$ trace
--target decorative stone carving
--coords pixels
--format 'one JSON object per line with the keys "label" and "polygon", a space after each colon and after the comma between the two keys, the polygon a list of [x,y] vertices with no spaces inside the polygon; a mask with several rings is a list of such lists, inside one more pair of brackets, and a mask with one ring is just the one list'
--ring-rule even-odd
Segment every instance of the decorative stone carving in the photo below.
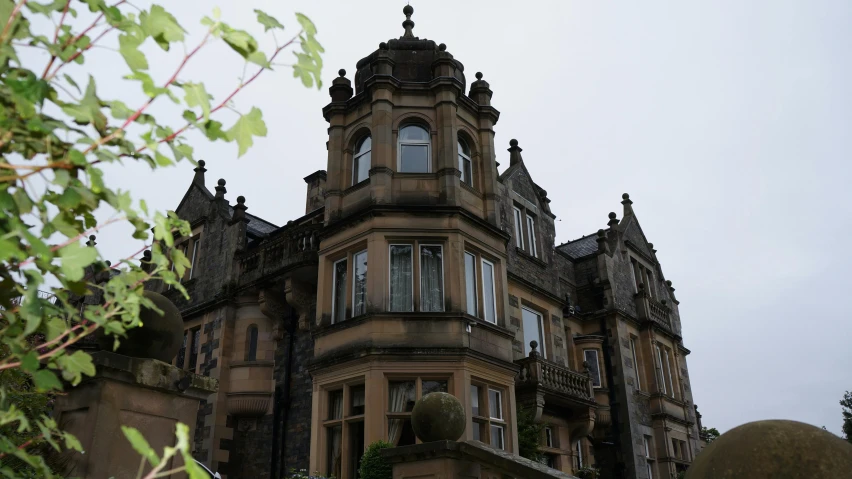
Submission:
{"label": "decorative stone carving", "polygon": [[308,316],[312,305],[314,304],[316,296],[314,288],[310,285],[291,278],[286,278],[284,287],[285,297],[287,302],[294,310],[298,319],[298,328],[302,331],[310,331],[310,322]]}

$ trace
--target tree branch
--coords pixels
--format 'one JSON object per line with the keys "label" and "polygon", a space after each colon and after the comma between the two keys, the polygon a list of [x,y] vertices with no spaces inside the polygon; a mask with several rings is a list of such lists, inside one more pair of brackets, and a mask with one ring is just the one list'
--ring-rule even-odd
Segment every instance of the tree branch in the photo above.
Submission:
{"label": "tree branch", "polygon": [[20,12],[27,0],[20,0],[15,6],[12,11],[6,24],[0,34],[0,44],[4,43],[8,33]]}

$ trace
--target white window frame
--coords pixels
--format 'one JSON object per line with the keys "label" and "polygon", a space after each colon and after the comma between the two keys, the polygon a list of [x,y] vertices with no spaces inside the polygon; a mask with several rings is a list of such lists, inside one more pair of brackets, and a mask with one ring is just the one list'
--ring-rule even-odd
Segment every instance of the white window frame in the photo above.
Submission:
{"label": "white window frame", "polygon": [[[441,254],[441,273],[443,277],[445,273],[445,267],[443,263],[443,245],[431,243],[425,243],[421,244],[418,244],[419,270],[419,281],[421,289],[420,294],[420,311],[424,311],[423,304],[423,295],[422,291],[423,277],[422,250],[425,247],[436,247],[440,248]],[[441,277],[441,309],[438,311],[429,311],[432,312],[445,312],[445,278]]]}
{"label": "white window frame", "polygon": [[[478,286],[476,266],[477,262],[476,255],[465,250],[464,254],[466,259],[469,255],[473,260],[472,263],[473,268],[472,272],[467,272],[467,262],[465,259],[465,286],[466,298],[465,311],[473,316],[478,316]],[[467,303],[468,295],[473,295],[474,312],[467,311]],[[467,291],[467,274],[472,273],[473,282],[473,287],[472,291]]]}
{"label": "white window frame", "polygon": [[[500,432],[500,445],[490,444],[495,449],[505,450],[505,437],[506,421],[504,418],[503,391],[497,388],[487,387],[487,394],[489,422],[488,438],[490,443],[492,438],[492,430],[496,427]],[[500,417],[494,416],[494,406],[493,408],[490,400],[492,391],[497,394],[496,405],[499,407]]]}
{"label": "white window frame", "polygon": [[537,246],[535,230],[535,218],[527,213],[526,216],[526,220],[528,237],[530,245],[530,253],[533,257],[537,257]]}
{"label": "white window frame", "polygon": [[513,210],[515,229],[515,235],[516,247],[517,247],[523,250],[524,248],[523,230],[521,210],[517,207],[513,206]]}
{"label": "white window frame", "polygon": [[[364,152],[356,152],[353,156],[353,160],[352,164],[353,168],[352,175],[352,184],[353,186],[365,181],[369,180],[369,168],[368,171],[367,177],[363,180],[358,181],[357,176],[359,168],[357,168],[358,162],[359,159],[368,154],[371,156],[372,146],[370,149]],[[360,148],[363,144],[369,137],[371,142],[371,135],[366,135],[360,139],[357,145]]]}
{"label": "white window frame", "polygon": [[[494,263],[483,258],[481,260],[483,266],[487,263],[491,268],[491,284],[494,316],[493,321],[489,321],[487,317],[487,307],[484,303],[483,316],[484,320],[493,324],[497,324],[497,308],[496,285],[495,272],[496,268]],[[485,287],[486,283],[485,278],[485,268],[482,266],[482,275],[483,279],[482,283],[483,293],[483,301],[485,304]]]}
{"label": "white window frame", "polygon": [[654,458],[650,455],[651,449],[649,442],[649,439],[652,439],[651,436],[643,436],[643,440],[645,449],[645,454],[647,469],[649,475],[649,479],[653,479],[653,464]]}
{"label": "white window frame", "polygon": [[[488,403],[489,409],[488,413],[489,415],[489,419],[501,421],[506,421],[503,417],[504,413],[503,409],[502,396],[503,393],[502,390],[496,388],[488,387]],[[500,410],[500,416],[495,416],[490,400],[491,396],[490,394],[492,391],[497,393],[497,404]]]}
{"label": "white window frame", "polygon": [[[389,272],[388,281],[388,309],[392,312],[414,312],[414,279],[413,260],[415,243],[392,243],[388,245],[388,274]],[[391,250],[393,246],[409,246],[411,249],[411,258],[410,256],[412,274],[411,275],[411,287],[412,297],[409,311],[393,311],[390,309],[391,301],[391,293],[392,295],[391,286],[392,283],[391,278],[392,273],[391,271],[392,261]]]}
{"label": "white window frame", "polygon": [[[538,324],[539,332],[540,333],[535,339],[539,344],[539,352],[543,358],[547,358],[546,352],[544,323],[542,314],[530,308],[523,306],[522,311],[528,312],[536,316]],[[524,350],[528,347],[531,340],[527,337],[527,333],[524,328],[524,342],[525,340]],[[524,323],[522,317],[522,326]]]}
{"label": "white window frame", "polygon": [[[350,318],[356,316],[355,311],[355,306],[356,302],[355,297],[355,281],[356,259],[361,253],[367,255],[368,268],[369,266],[369,259],[368,250],[364,249],[353,254],[352,257],[352,283],[351,288],[352,306],[350,316]],[[366,314],[366,296],[367,292],[366,283],[366,277],[365,279],[364,291],[365,295],[365,309],[364,313],[359,314]]]}
{"label": "white window frame", "polygon": [[631,258],[629,262],[630,264],[632,278],[634,279],[633,283],[634,289],[634,294],[638,294],[637,278],[636,271],[634,263],[636,261]]}
{"label": "white window frame", "polygon": [[[431,133],[430,129],[415,123],[403,125],[399,130],[398,135],[397,171],[399,173],[432,173],[431,141]],[[401,169],[401,150],[403,145],[425,145],[427,152],[427,170],[424,172],[403,172]],[[415,127],[420,128],[426,132],[428,139],[424,142],[422,141],[402,140],[402,130],[409,127]]]}
{"label": "white window frame", "polygon": [[[332,301],[332,308],[331,324],[337,324],[336,305],[337,283],[337,264],[339,263],[348,261],[348,254],[347,256],[338,260],[333,262],[332,267]],[[346,319],[344,310],[344,316],[340,323]],[[344,292],[346,288],[346,285],[344,285]],[[348,263],[346,266],[348,272]]]}
{"label": "white window frame", "polygon": [[582,439],[579,439],[576,444],[576,449],[578,461],[578,465],[580,469],[584,467],[583,455],[582,444]]}
{"label": "white window frame", "polygon": [[[655,345],[657,355],[659,364],[659,382],[662,386],[662,394],[668,394],[666,387],[665,373],[664,366],[662,360],[662,356],[661,349],[659,345]],[[658,387],[659,390],[659,384]]]}
{"label": "white window frame", "polygon": [[588,361],[586,354],[588,352],[593,352],[594,354],[597,367],[598,377],[598,384],[596,387],[594,384],[594,377],[590,378],[595,389],[603,387],[603,376],[602,371],[600,365],[599,351],[596,349],[583,349],[583,357],[584,361]]}
{"label": "white window frame", "polygon": [[505,450],[505,429],[506,427],[504,423],[489,423],[489,440],[491,440],[491,430],[496,429],[500,431],[500,443],[498,447],[498,445],[490,444],[493,448],[501,450]]}
{"label": "white window frame", "polygon": [[663,351],[665,357],[666,363],[666,368],[665,368],[667,376],[669,389],[670,390],[670,394],[673,398],[675,395],[675,389],[673,384],[672,371],[670,357],[668,353],[668,349],[664,348]]}
{"label": "white window frame", "polygon": [[640,371],[640,367],[636,350],[635,338],[631,336],[630,341],[631,350],[634,364],[634,369],[636,373],[637,385],[637,389],[642,390],[641,384]]}
{"label": "white window frame", "polygon": [[551,448],[555,447],[554,446],[553,437],[553,432],[551,427],[545,427],[545,446]]}
{"label": "white window frame", "polygon": [[198,246],[200,238],[200,234],[199,236],[193,239],[193,248],[191,260],[191,264],[189,274],[190,281],[193,277],[194,267],[197,255]]}
{"label": "white window frame", "polygon": [[[470,151],[470,147],[467,142],[461,138],[457,138],[457,142],[459,162],[459,169],[462,175],[461,178],[461,182],[466,184],[469,186],[473,186],[473,169],[472,160],[470,156],[464,153],[463,149],[459,147],[463,144],[467,146]],[[465,174],[464,164],[465,160],[470,166],[470,176],[465,182]]]}

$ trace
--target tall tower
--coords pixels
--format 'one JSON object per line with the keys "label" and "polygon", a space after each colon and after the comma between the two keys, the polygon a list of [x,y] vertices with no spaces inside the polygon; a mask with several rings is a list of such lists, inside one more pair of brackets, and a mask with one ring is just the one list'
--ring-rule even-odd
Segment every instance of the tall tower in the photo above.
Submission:
{"label": "tall tower", "polygon": [[491,106],[492,91],[479,73],[467,92],[464,66],[441,44],[414,36],[413,7],[405,6],[404,35],[380,44],[378,49],[357,63],[353,89],[344,69],[329,89],[331,101],[323,110],[329,129],[324,230],[319,249],[314,359],[310,370],[314,379],[310,470],[352,478],[364,445],[382,438],[400,446],[416,442],[408,419],[415,400],[430,391],[448,391],[466,404],[468,417],[484,418],[465,431],[466,439],[493,438],[493,444],[517,452],[514,405],[513,333],[507,327],[507,233],[500,228],[493,127],[500,113]]}

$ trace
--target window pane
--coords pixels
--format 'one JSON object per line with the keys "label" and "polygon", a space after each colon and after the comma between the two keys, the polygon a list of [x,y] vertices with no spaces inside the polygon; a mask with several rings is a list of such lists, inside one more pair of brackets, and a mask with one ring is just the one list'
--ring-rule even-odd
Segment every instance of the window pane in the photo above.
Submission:
{"label": "window pane", "polygon": [[360,478],[360,472],[359,470],[362,456],[365,450],[365,431],[364,422],[355,422],[348,425],[349,447],[349,457],[348,461],[355,478]]}
{"label": "window pane", "polygon": [[585,361],[588,362],[592,379],[593,387],[601,387],[601,379],[598,358],[598,350],[585,350],[584,355]]}
{"label": "window pane", "polygon": [[476,260],[474,255],[466,252],[465,255],[465,275],[466,297],[466,312],[471,315],[476,316],[477,314],[477,301],[476,278]]}
{"label": "window pane", "polygon": [[415,401],[415,381],[389,381],[389,412],[412,412]]}
{"label": "window pane", "polygon": [[471,160],[459,154],[459,169],[461,173],[460,181],[468,185],[472,185],[472,171]]}
{"label": "window pane", "polygon": [[531,351],[531,347],[529,343],[534,340],[538,343],[537,350],[544,358],[545,356],[545,352],[544,337],[542,329],[542,325],[541,316],[534,312],[524,308],[522,308],[523,327],[524,337],[524,354],[528,356]]}
{"label": "window pane", "polygon": [[483,285],[484,319],[489,322],[496,324],[496,309],[494,285],[494,268],[492,264],[483,260],[482,265]]}
{"label": "window pane", "polygon": [[191,371],[195,371],[196,369],[199,351],[200,345],[200,328],[195,328],[192,332],[192,345],[188,369]]}
{"label": "window pane", "polygon": [[390,245],[390,311],[411,311],[413,307],[412,282],[412,245]]}
{"label": "window pane", "polygon": [[330,391],[328,394],[329,401],[328,416],[329,420],[337,419],[341,419],[343,416],[343,390],[337,390],[335,391]]}
{"label": "window pane", "polygon": [[334,283],[332,313],[332,322],[337,323],[345,320],[346,306],[346,283],[347,263],[345,259],[334,263]]}
{"label": "window pane", "polygon": [[421,266],[421,278],[420,282],[421,288],[421,311],[427,312],[444,311],[443,298],[443,287],[442,246],[421,246],[420,250]]}
{"label": "window pane", "polygon": [[493,448],[503,450],[505,445],[504,444],[504,433],[503,426],[491,425],[491,445]]}
{"label": "window pane", "polygon": [[636,352],[636,348],[635,339],[631,338],[630,342],[631,344],[631,348],[636,376],[637,384],[637,389],[641,390],[640,366],[638,360]]}
{"label": "window pane", "polygon": [[388,423],[388,434],[389,442],[395,446],[415,445],[416,438],[412,428],[410,419],[391,419]]}
{"label": "window pane", "polygon": [[356,157],[353,168],[353,184],[357,184],[368,179],[371,165],[371,152],[368,152]]}
{"label": "window pane", "polygon": [[353,306],[352,317],[366,313],[366,285],[367,263],[368,258],[367,251],[363,251],[354,255],[353,260]]}
{"label": "window pane", "polygon": [[481,387],[476,385],[471,385],[471,393],[472,415],[475,416],[481,416],[480,409],[480,393]]}
{"label": "window pane", "polygon": [[409,125],[401,129],[399,134],[400,136],[400,141],[428,142],[430,139],[429,134],[426,129],[422,127],[413,125]]}
{"label": "window pane", "polygon": [[482,441],[482,433],[481,435],[482,424],[481,424],[477,422],[472,422],[472,439],[478,441]]}
{"label": "window pane", "polygon": [[533,256],[537,257],[537,250],[535,230],[535,224],[534,219],[530,216],[526,216],[527,222],[528,231],[527,231],[530,244],[530,252]]}
{"label": "window pane", "polygon": [[248,343],[247,354],[246,361],[256,361],[257,350],[258,332],[258,328],[255,326],[250,326],[248,330]]}
{"label": "window pane", "polygon": [[458,149],[459,153],[469,158],[471,154],[469,148],[467,144],[464,140],[459,139],[458,142]]}
{"label": "window pane", "polygon": [[191,264],[189,274],[189,279],[192,279],[194,276],[195,267],[196,263],[197,252],[200,240],[200,236],[195,238],[193,242],[193,247],[192,251]]}
{"label": "window pane", "polygon": [[523,234],[521,216],[520,210],[517,208],[513,208],[514,220],[514,228],[516,247],[523,249],[524,247]]}
{"label": "window pane", "polygon": [[356,151],[356,156],[358,156],[371,151],[371,137],[367,136],[361,141]]}
{"label": "window pane", "polygon": [[183,370],[184,367],[188,337],[189,337],[189,332],[184,332],[182,345],[178,353],[175,365]]}
{"label": "window pane", "polygon": [[400,172],[409,173],[424,173],[429,171],[428,150],[428,145],[401,145],[400,152]]}
{"label": "window pane", "polygon": [[548,447],[553,447],[553,432],[551,428],[545,428],[545,445]]}
{"label": "window pane", "polygon": [[354,386],[350,388],[351,404],[351,410],[350,415],[359,415],[364,414],[365,408],[365,387],[362,385],[358,386]]}
{"label": "window pane", "polygon": [[435,381],[431,380],[422,380],[422,394],[425,395],[434,392],[448,392],[448,382],[445,380],[439,380]]}
{"label": "window pane", "polygon": [[491,418],[496,419],[503,420],[502,405],[502,394],[499,390],[489,389],[489,413]]}
{"label": "window pane", "polygon": [[327,445],[328,455],[327,464],[329,475],[333,475],[335,477],[341,477],[341,452],[342,426],[338,425],[327,429],[328,439],[328,447]]}

